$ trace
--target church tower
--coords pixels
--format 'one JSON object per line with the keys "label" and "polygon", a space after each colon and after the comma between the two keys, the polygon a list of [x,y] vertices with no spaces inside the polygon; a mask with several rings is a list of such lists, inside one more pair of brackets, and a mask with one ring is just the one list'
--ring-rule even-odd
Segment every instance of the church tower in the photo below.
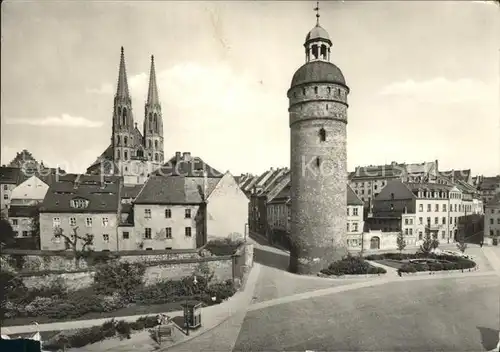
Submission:
{"label": "church tower", "polygon": [[116,164],[127,163],[130,159],[134,149],[133,133],[134,127],[134,121],[132,111],[132,104],[128,84],[125,63],[124,50],[121,46],[121,54],[117,87],[117,91],[114,100],[114,104],[112,128],[112,139],[111,143],[113,151],[113,158]]}
{"label": "church tower", "polygon": [[144,129],[143,131],[144,135],[144,145],[146,152],[147,159],[155,165],[160,165],[164,162],[163,141],[163,126],[161,108],[159,100],[154,61],[154,56],[151,56],[151,63],[149,85],[147,99],[145,106]]}
{"label": "church tower", "polygon": [[[332,43],[328,33],[319,25],[319,13],[316,13],[317,22],[315,27],[307,34],[304,45],[306,63],[297,70],[292,79],[291,86],[287,93],[289,100],[289,123],[291,134],[291,233],[290,271],[301,274],[316,273],[333,261],[340,259],[347,254],[346,234],[347,218],[346,213],[347,205],[346,192],[347,178],[346,151],[347,97],[349,90],[341,70],[330,61]],[[319,5],[315,10],[319,12]]]}

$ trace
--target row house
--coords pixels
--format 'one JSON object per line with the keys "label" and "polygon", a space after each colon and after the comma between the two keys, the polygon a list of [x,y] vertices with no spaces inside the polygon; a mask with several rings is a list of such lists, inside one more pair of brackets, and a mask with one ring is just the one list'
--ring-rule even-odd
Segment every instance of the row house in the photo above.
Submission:
{"label": "row house", "polygon": [[[37,178],[47,185],[49,185],[57,179],[61,175],[65,174],[64,170],[57,168],[49,168],[44,166],[43,162],[39,164],[33,161],[29,161],[20,166],[4,166],[0,167],[0,212],[4,215],[8,217],[8,212],[13,196],[12,192],[19,186],[24,183],[29,179],[33,177]],[[14,202],[19,206],[19,200],[22,200],[18,196],[21,191],[17,191],[17,195],[13,195],[18,199]],[[23,186],[23,190],[27,187]]]}
{"label": "row house", "polygon": [[271,168],[258,177],[253,184],[250,194],[249,217],[248,223],[249,225],[249,230],[263,235],[268,236],[269,231],[268,227],[266,206],[267,202],[267,195],[281,178],[285,177],[289,170],[285,168],[279,168],[277,169]]}
{"label": "row house", "polygon": [[31,237],[33,233],[37,233],[38,229],[33,228],[39,224],[35,219],[38,215],[38,210],[40,205],[43,201],[48,190],[49,186],[39,178],[36,176],[32,176],[20,184],[12,190],[11,194],[10,205],[8,209],[8,217],[16,237],[20,237],[24,238]]}
{"label": "row house", "polygon": [[500,239],[500,194],[497,195],[485,205],[484,228],[484,235],[485,241],[490,242],[495,238]]}
{"label": "row house", "polygon": [[463,195],[459,188],[454,185],[449,185],[438,183],[421,183],[403,182],[399,180],[395,180],[388,183],[382,192],[374,199],[372,212],[367,220],[367,225],[370,229],[385,232],[403,232],[407,244],[411,245],[423,240],[425,233],[430,232],[434,238],[450,243],[456,240],[459,221],[467,212],[463,199]]}
{"label": "row house", "polygon": [[53,183],[49,188],[40,209],[40,246],[42,250],[62,250],[71,248],[60,234],[68,237],[76,245],[76,249],[81,248],[83,243],[82,239],[88,235],[93,236],[93,244],[90,248],[99,251],[105,250],[110,251],[120,250],[117,228],[120,208],[120,192],[122,185],[122,179],[117,176],[105,176],[69,174],[59,177],[58,181]]}
{"label": "row house", "polygon": [[144,185],[124,185],[123,178],[119,176],[87,175],[69,175],[62,177],[60,181],[50,186],[40,210],[41,249],[59,250],[67,248],[60,236],[54,236],[60,231],[70,237],[76,229],[78,236],[92,235],[94,239],[92,249],[98,251],[193,249],[203,246],[208,240],[216,238],[243,237],[248,213],[248,199],[229,172],[222,174],[206,164],[202,160],[187,153],[178,153],[150,176]]}
{"label": "row house", "polygon": [[[133,219],[136,242],[140,248],[149,249],[194,249],[202,246],[212,239],[244,236],[248,213],[248,198],[240,188],[235,178],[228,172],[222,175],[216,170],[208,166],[199,158],[190,158],[190,154],[184,154],[183,160],[171,161],[171,165],[177,170],[173,173],[161,170],[150,177],[133,202]],[[179,168],[180,163],[184,165]]]}
{"label": "row house", "polygon": [[379,194],[389,181],[396,180],[401,180],[407,182],[434,182],[438,174],[438,161],[410,164],[393,162],[385,165],[373,165],[361,167],[356,167],[354,172],[349,173],[348,178],[350,186],[365,204],[365,212],[368,212],[375,197]]}
{"label": "row house", "polygon": [[[270,187],[266,195],[266,202],[265,202],[267,217],[266,215],[268,233],[268,237],[272,242],[277,241],[282,243],[286,242],[286,238],[290,232],[291,208],[290,210],[291,202],[291,182],[289,169],[275,180],[274,186]],[[348,247],[353,248],[359,248],[362,244],[362,237],[364,229],[363,210],[363,201],[357,196],[348,184],[346,188],[347,196],[347,222],[346,226],[347,242]]]}
{"label": "row house", "polygon": [[490,177],[478,176],[472,181],[477,188],[479,192],[484,205],[488,203],[495,198],[496,194],[498,194],[500,190],[500,176],[496,175],[498,176]]}

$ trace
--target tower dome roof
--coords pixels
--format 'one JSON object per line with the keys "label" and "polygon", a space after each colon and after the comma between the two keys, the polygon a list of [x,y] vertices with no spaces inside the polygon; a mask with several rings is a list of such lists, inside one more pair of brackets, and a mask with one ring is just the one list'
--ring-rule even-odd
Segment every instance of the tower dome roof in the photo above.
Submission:
{"label": "tower dome roof", "polygon": [[308,83],[317,83],[322,82],[337,83],[346,86],[345,78],[341,70],[337,66],[332,63],[324,61],[312,61],[305,64],[298,69],[295,73],[292,79],[291,86],[292,87]]}
{"label": "tower dome roof", "polygon": [[306,43],[313,40],[322,39],[331,42],[330,37],[327,31],[318,24],[307,34],[305,41]]}

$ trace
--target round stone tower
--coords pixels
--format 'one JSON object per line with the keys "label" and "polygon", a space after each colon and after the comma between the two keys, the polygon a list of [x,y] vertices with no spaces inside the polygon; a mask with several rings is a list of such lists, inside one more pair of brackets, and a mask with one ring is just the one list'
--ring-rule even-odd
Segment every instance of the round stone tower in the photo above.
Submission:
{"label": "round stone tower", "polygon": [[295,72],[287,95],[289,99],[289,120],[291,135],[291,230],[292,247],[290,254],[290,271],[301,274],[316,273],[333,261],[340,259],[347,254],[346,236],[347,212],[346,188],[347,178],[346,151],[347,97],[349,90],[341,70],[330,61],[330,51],[332,44],[328,34],[319,24],[319,14],[318,21],[315,27],[307,34],[304,45],[305,49],[306,63]]}

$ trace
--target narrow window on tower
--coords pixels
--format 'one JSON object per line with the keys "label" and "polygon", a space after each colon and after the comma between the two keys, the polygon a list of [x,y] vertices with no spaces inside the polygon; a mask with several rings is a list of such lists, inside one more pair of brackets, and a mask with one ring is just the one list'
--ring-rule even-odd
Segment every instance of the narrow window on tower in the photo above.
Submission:
{"label": "narrow window on tower", "polygon": [[324,128],[322,128],[319,130],[320,140],[322,142],[326,141],[326,132]]}
{"label": "narrow window on tower", "polygon": [[123,108],[122,113],[122,123],[125,127],[126,123],[127,109],[125,108]]}
{"label": "narrow window on tower", "polygon": [[148,140],[148,147],[151,148],[152,148],[152,144],[151,140]]}
{"label": "narrow window on tower", "polygon": [[124,160],[128,160],[128,152],[126,151],[124,151]]}
{"label": "narrow window on tower", "polygon": [[159,141],[155,140],[154,145],[155,145],[155,149],[158,149],[158,142]]}
{"label": "narrow window on tower", "polygon": [[159,157],[157,153],[155,153],[155,161],[159,161]]}
{"label": "narrow window on tower", "polygon": [[124,139],[124,145],[127,146],[127,142],[128,142],[127,136],[125,136]]}
{"label": "narrow window on tower", "polygon": [[304,88],[302,89],[303,95],[306,95],[306,89]]}
{"label": "narrow window on tower", "polygon": [[316,158],[316,163],[317,167],[320,167],[321,162],[319,157]]}
{"label": "narrow window on tower", "polygon": [[331,94],[331,88],[329,87],[327,87],[327,93],[330,94]]}
{"label": "narrow window on tower", "polygon": [[154,125],[155,131],[158,131],[158,117],[156,113],[154,115]]}
{"label": "narrow window on tower", "polygon": [[321,45],[321,58],[326,60],[327,58],[327,50],[326,45]]}
{"label": "narrow window on tower", "polygon": [[120,145],[120,137],[118,134],[117,139],[117,145]]}
{"label": "narrow window on tower", "polygon": [[317,45],[313,45],[312,48],[312,52],[314,59],[318,59],[318,47]]}
{"label": "narrow window on tower", "polygon": [[318,87],[314,87],[314,90],[315,94],[318,94]]}

